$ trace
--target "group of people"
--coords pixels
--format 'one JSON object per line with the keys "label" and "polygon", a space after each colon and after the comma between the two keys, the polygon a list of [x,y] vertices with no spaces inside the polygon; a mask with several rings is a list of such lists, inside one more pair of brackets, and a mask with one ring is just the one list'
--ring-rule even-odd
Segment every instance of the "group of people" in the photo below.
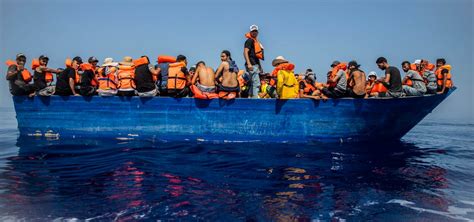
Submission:
{"label": "group of people", "polygon": [[[106,96],[139,96],[143,97],[162,96],[185,97],[189,96],[201,99],[211,99],[215,98],[232,99],[237,97],[246,98],[277,98],[281,99],[304,98],[320,99],[350,97],[356,98],[381,97],[420,96],[425,94],[446,93],[453,85],[451,79],[451,66],[446,64],[445,59],[437,59],[436,66],[425,60],[417,60],[413,63],[406,61],[401,64],[406,76],[402,79],[398,68],[389,65],[387,59],[381,57],[376,60],[377,66],[386,73],[383,78],[377,78],[376,72],[370,72],[367,80],[365,72],[360,69],[360,65],[355,60],[348,63],[334,61],[331,65],[331,69],[327,74],[327,82],[317,82],[315,74],[308,68],[304,74],[294,74],[295,66],[282,56],[277,57],[271,62],[274,69],[271,73],[264,73],[261,63],[264,59],[264,46],[258,41],[259,27],[253,24],[246,36],[244,47],[245,71],[239,68],[228,50],[223,50],[220,55],[221,63],[216,70],[206,65],[203,60],[188,69],[187,59],[184,55],[172,56],[158,56],[155,66],[146,55],[136,59],[129,56],[124,57],[122,61],[116,62],[111,58],[106,58],[100,66],[97,58],[92,56],[88,59],[87,63],[83,63],[82,58],[77,56],[66,60],[64,69],[55,69],[48,67],[49,58],[44,55],[32,60],[31,66],[33,76],[25,66],[27,59],[24,54],[18,54],[15,61],[7,61],[8,70],[6,78],[10,84],[10,91],[12,95],[46,96],[55,95],[65,96],[74,95],[91,96],[95,95]],[[54,84],[54,76],[56,76],[56,84]]]}

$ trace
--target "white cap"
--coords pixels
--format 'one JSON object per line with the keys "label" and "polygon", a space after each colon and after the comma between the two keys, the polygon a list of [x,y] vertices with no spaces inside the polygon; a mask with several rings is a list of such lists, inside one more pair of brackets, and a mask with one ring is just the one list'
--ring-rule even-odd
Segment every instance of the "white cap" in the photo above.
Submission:
{"label": "white cap", "polygon": [[254,24],[250,26],[250,31],[258,31],[259,29],[257,25]]}
{"label": "white cap", "polygon": [[421,64],[421,60],[419,59],[418,59],[414,61],[414,64]]}
{"label": "white cap", "polygon": [[369,72],[369,76],[368,74],[369,78],[371,76],[376,76],[377,78],[377,73],[374,71]]}

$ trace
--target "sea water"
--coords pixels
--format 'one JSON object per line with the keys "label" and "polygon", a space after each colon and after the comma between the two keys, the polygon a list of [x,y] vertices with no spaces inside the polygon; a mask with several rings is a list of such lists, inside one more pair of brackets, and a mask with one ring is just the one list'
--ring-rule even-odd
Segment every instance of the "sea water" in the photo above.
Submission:
{"label": "sea water", "polygon": [[352,221],[356,220],[393,221],[474,221],[474,124],[446,122],[423,121],[399,142],[391,143],[386,142],[355,144],[279,144],[251,143],[216,143],[204,141],[189,141],[180,143],[110,139],[63,139],[56,137],[18,137],[14,109],[0,109],[0,221],[108,221],[112,220],[129,221],[293,221]]}

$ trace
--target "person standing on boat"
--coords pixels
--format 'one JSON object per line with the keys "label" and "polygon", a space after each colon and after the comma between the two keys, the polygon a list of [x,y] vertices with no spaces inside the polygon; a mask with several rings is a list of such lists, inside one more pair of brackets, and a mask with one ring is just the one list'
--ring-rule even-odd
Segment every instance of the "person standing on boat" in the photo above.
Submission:
{"label": "person standing on boat", "polygon": [[389,65],[385,57],[379,57],[376,61],[378,68],[385,71],[385,77],[379,80],[387,89],[387,92],[382,92],[378,93],[379,98],[380,97],[393,97],[397,98],[402,96],[402,84],[400,72],[398,68]]}
{"label": "person standing on boat", "polygon": [[260,60],[264,60],[264,50],[263,45],[259,42],[257,38],[259,33],[259,27],[256,25],[251,25],[249,33],[245,34],[246,39],[244,46],[244,56],[246,69],[250,76],[249,84],[250,88],[249,95],[252,98],[258,98],[258,94],[260,85],[259,73],[264,73],[261,65]]}
{"label": "person standing on boat", "polygon": [[328,73],[328,83],[326,87],[321,87],[320,89],[323,94],[327,97],[332,98],[341,98],[345,96],[346,95],[347,87],[347,79],[345,69],[346,71],[347,67],[344,63],[342,63],[336,60],[331,65],[332,71]]}
{"label": "person standing on boat", "polygon": [[58,75],[55,92],[55,95],[66,96],[75,95],[73,96],[77,96],[81,95],[76,91],[76,84],[78,77],[79,79],[78,71],[79,67],[82,63],[82,58],[78,56],[74,57],[70,62],[71,63],[66,65],[67,67]]}
{"label": "person standing on boat", "polygon": [[422,76],[417,72],[413,70],[411,70],[410,65],[411,65],[408,61],[404,61],[401,65],[403,70],[406,74],[402,82],[403,83],[402,87],[403,93],[407,96],[421,96],[426,93],[427,89]]}
{"label": "person standing on boat", "polygon": [[35,86],[29,83],[32,79],[31,73],[25,68],[26,60],[26,56],[20,52],[16,57],[16,62],[12,61],[11,60],[7,61],[8,71],[5,79],[9,81],[10,91],[12,95],[19,96],[25,95],[34,96],[35,92]]}
{"label": "person standing on boat", "polygon": [[360,65],[355,61],[351,61],[348,65],[348,69],[349,75],[348,85],[350,86],[350,90],[348,90],[348,94],[350,97],[357,98],[364,98],[366,95],[365,89],[366,83],[366,79],[365,72],[359,69]]}
{"label": "person standing on boat", "polygon": [[41,96],[50,96],[54,94],[55,90],[55,86],[52,85],[53,79],[53,73],[57,74],[61,72],[60,70],[48,68],[47,66],[49,59],[46,55],[41,55],[38,59],[38,64],[34,64],[33,68],[34,70],[34,84],[36,88],[36,93]]}

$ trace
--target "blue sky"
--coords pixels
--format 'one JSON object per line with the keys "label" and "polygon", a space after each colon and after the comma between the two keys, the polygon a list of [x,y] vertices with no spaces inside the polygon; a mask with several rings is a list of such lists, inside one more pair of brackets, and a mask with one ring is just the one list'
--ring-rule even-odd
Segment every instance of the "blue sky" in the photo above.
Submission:
{"label": "blue sky", "polygon": [[[17,52],[24,52],[30,59],[46,53],[50,58],[50,67],[61,67],[65,58],[78,55],[84,58],[94,55],[102,61],[106,57],[113,57],[116,61],[127,55],[134,57],[145,55],[155,59],[158,54],[186,55],[190,64],[202,60],[216,69],[220,52],[224,49],[230,50],[234,59],[243,67],[243,51],[244,35],[252,23],[260,26],[260,39],[266,49],[265,71],[271,71],[271,60],[281,54],[296,64],[297,73],[309,67],[316,71],[319,80],[325,80],[325,74],[333,60],[349,61],[355,58],[366,72],[374,70],[381,75],[375,64],[376,57],[385,56],[391,64],[399,67],[403,60],[427,59],[433,62],[437,57],[444,57],[453,67],[454,83],[459,89],[431,114],[429,118],[446,118],[473,122],[473,73],[473,4],[471,0],[381,0],[341,1],[337,0],[319,1],[314,0],[298,1],[187,1],[121,1],[13,0],[0,0],[0,25],[1,61],[14,57]],[[6,81],[0,81],[0,107],[12,106]],[[0,68],[6,70],[4,61]]]}

